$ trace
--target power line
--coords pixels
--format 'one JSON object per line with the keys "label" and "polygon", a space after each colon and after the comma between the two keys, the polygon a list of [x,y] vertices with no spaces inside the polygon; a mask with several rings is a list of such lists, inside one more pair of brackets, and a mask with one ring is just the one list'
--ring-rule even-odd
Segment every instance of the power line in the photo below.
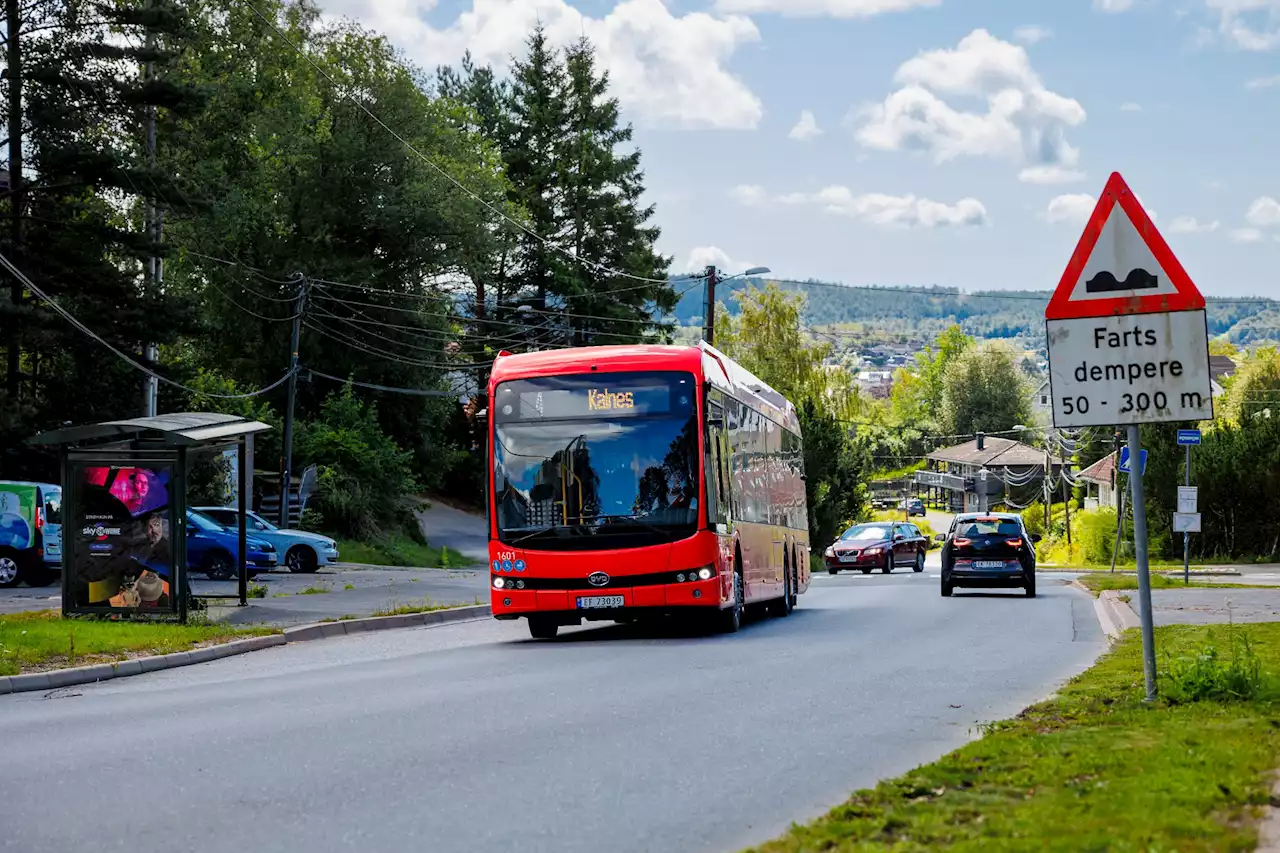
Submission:
{"label": "power line", "polygon": [[455,393],[444,391],[425,389],[414,389],[388,386],[360,381],[350,378],[344,379],[309,368],[304,368],[308,374],[321,377],[342,384],[347,384],[372,390],[428,397],[454,397]]}
{"label": "power line", "polygon": [[287,373],[269,385],[254,392],[233,395],[212,393],[187,386],[159,374],[139,362],[94,332],[37,286],[28,276],[4,255],[0,253],[0,264],[27,288],[78,330],[134,368],[166,384],[192,394],[218,399],[245,399],[259,396],[275,389],[287,381],[292,372]]}
{"label": "power line", "polygon": [[291,40],[275,21],[264,14],[253,2],[242,1],[287,44],[308,62],[316,72],[326,79],[342,97],[354,105],[427,165],[460,190],[494,214],[522,231],[546,247],[560,253],[570,260],[602,274],[653,284],[667,284],[667,279],[648,278],[612,269],[603,265],[580,257],[537,233],[473,191],[443,168],[430,159],[378,117],[375,113],[357,98],[353,97],[318,63],[298,44]]}

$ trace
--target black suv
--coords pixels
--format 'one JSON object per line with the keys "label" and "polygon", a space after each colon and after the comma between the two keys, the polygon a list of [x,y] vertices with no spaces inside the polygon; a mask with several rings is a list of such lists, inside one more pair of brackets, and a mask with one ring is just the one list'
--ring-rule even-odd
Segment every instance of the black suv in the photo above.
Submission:
{"label": "black suv", "polygon": [[1036,596],[1036,559],[1034,544],[1042,538],[1037,534],[1028,534],[1019,515],[1006,513],[967,513],[956,516],[947,534],[938,534],[937,539],[943,542],[942,555],[941,595],[950,597],[955,587],[1024,588],[1028,597]]}

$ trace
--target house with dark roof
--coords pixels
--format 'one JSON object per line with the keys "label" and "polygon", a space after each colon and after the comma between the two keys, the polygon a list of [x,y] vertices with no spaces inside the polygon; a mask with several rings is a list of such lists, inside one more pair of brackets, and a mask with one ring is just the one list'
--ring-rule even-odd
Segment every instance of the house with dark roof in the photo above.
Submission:
{"label": "house with dark roof", "polygon": [[926,456],[926,469],[915,473],[915,484],[928,490],[932,499],[941,501],[956,511],[983,511],[998,503],[1030,503],[1026,498],[1042,489],[1046,465],[1054,479],[1059,475],[1065,463],[1061,458],[1046,454],[1044,450],[1011,439],[985,436],[958,445],[933,451]]}
{"label": "house with dark roof", "polygon": [[1228,355],[1210,355],[1209,364],[1212,392],[1214,397],[1220,396],[1224,391],[1224,381],[1232,376],[1238,367]]}

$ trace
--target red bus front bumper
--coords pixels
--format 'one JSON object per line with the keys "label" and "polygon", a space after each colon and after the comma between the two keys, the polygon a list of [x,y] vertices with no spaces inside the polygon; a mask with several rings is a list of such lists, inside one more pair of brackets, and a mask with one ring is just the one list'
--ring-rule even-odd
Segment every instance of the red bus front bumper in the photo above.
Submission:
{"label": "red bus front bumper", "polygon": [[[695,607],[716,608],[728,602],[729,592],[722,578],[715,576],[708,580],[629,587],[625,586],[611,586],[605,589],[593,588],[585,584],[580,589],[558,590],[493,589],[491,576],[491,603],[493,615],[498,618],[512,618],[533,613],[555,613],[587,619],[612,619],[621,613]],[[621,606],[599,599],[621,598]]]}

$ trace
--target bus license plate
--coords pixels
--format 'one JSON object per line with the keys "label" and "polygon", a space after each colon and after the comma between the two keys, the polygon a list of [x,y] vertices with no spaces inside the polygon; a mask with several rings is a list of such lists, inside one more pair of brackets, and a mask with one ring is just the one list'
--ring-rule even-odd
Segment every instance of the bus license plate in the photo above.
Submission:
{"label": "bus license plate", "polygon": [[613,596],[602,596],[578,597],[576,606],[580,609],[609,608],[616,608],[624,606],[624,597],[620,595]]}
{"label": "bus license plate", "polygon": [[976,569],[1001,569],[1005,567],[1005,563],[1002,561],[976,561],[974,565]]}

